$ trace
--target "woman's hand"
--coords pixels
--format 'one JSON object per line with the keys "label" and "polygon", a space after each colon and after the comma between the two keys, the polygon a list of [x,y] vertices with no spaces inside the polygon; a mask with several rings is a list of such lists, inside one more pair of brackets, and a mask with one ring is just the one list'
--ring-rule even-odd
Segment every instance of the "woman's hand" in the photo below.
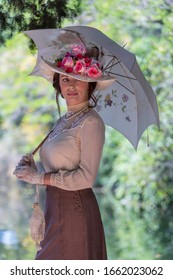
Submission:
{"label": "woman's hand", "polygon": [[32,167],[36,170],[37,170],[37,167],[33,158],[33,155],[31,154],[26,154],[26,155],[22,157],[22,158],[19,162],[17,166],[23,166],[28,165]]}
{"label": "woman's hand", "polygon": [[28,154],[25,156],[23,156],[19,163],[16,167],[13,173],[17,178],[26,182],[33,184],[43,184],[43,180],[44,174],[39,174],[35,163],[32,154]]}

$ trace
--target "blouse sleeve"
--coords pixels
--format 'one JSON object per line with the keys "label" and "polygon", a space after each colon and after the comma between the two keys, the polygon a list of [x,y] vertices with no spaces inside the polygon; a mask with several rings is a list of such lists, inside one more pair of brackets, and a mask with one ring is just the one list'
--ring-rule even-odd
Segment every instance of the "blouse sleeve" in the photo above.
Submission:
{"label": "blouse sleeve", "polygon": [[50,185],[55,186],[62,189],[71,191],[84,189],[87,188],[91,188],[95,182],[100,162],[102,153],[103,146],[105,138],[105,127],[103,121],[97,117],[89,116],[82,125],[81,130],[81,147],[80,145],[81,153],[81,159],[78,168],[72,171],[60,170],[56,173],[52,173],[50,179]]}

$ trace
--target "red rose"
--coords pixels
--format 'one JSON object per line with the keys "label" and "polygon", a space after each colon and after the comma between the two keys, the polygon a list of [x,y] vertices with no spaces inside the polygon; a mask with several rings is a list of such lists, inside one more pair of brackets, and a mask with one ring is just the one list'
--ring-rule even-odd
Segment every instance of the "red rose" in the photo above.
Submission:
{"label": "red rose", "polygon": [[84,58],[86,65],[86,67],[89,67],[91,65],[92,59],[88,57],[86,57]]}
{"label": "red rose", "polygon": [[83,57],[83,55],[79,53],[75,56],[77,59],[82,59]]}
{"label": "red rose", "polygon": [[58,61],[57,62],[57,67],[60,68],[62,67],[62,61],[60,60]]}
{"label": "red rose", "polygon": [[66,69],[65,67],[65,72],[68,73],[72,73],[73,71],[73,67],[67,67]]}

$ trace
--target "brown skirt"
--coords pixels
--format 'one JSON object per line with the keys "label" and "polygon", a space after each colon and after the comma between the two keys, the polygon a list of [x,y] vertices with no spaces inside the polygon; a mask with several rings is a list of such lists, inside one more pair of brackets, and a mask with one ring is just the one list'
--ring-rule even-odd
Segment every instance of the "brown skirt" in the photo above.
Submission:
{"label": "brown skirt", "polygon": [[46,191],[45,214],[46,228],[44,240],[40,243],[42,248],[36,255],[36,260],[106,260],[107,257],[104,232],[99,209],[95,196],[92,189],[86,189],[78,191],[67,191],[54,187],[48,186]]}

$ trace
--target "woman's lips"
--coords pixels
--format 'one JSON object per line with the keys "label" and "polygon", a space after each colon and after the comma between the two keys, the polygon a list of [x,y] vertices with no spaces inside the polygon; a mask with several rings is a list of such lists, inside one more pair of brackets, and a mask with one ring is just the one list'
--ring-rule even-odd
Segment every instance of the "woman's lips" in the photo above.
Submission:
{"label": "woman's lips", "polygon": [[76,92],[68,92],[69,93],[67,95],[71,96],[75,96],[79,94]]}

